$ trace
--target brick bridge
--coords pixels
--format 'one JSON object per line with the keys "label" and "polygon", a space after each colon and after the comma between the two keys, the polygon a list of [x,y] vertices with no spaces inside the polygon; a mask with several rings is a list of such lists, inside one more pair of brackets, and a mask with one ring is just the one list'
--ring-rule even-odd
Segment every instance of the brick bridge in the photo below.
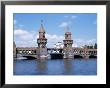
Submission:
{"label": "brick bridge", "polygon": [[[74,56],[74,58],[78,56],[82,58],[88,58],[92,56],[95,57],[97,57],[97,49],[92,49],[78,48],[72,48],[72,52]],[[16,50],[16,55],[20,55],[24,57],[29,57],[38,58],[38,55],[37,57],[38,54],[37,55],[38,51],[39,49],[36,47],[29,47],[31,48],[27,47],[17,47]],[[57,55],[58,54],[62,55],[60,54],[64,55],[64,52],[62,48],[58,49],[54,48],[47,48],[48,55],[52,56],[50,55],[55,54]]]}

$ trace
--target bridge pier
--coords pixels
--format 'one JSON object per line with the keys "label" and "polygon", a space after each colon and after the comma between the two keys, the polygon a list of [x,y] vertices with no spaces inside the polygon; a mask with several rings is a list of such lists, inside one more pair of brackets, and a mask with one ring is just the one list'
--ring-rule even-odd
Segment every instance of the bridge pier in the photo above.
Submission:
{"label": "bridge pier", "polygon": [[84,55],[83,58],[85,59],[89,59],[89,55]]}
{"label": "bridge pier", "polygon": [[64,57],[62,58],[67,59],[74,59],[74,54],[72,50],[72,48],[66,48],[68,47],[64,48]]}

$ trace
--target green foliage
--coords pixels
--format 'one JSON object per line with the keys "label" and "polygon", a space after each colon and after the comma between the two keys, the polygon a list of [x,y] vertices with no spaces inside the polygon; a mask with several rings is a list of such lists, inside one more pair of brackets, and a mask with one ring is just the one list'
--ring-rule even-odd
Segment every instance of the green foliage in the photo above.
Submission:
{"label": "green foliage", "polygon": [[96,50],[97,48],[97,44],[95,42],[94,47]]}
{"label": "green foliage", "polygon": [[93,44],[95,45],[84,45],[83,48],[92,49],[97,49],[97,43]]}

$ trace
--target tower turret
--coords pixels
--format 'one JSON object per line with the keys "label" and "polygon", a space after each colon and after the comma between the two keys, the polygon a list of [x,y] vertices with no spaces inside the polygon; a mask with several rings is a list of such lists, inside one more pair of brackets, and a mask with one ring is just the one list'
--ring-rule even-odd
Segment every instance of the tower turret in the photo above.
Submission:
{"label": "tower turret", "polygon": [[64,46],[64,58],[74,58],[73,55],[72,51],[72,47],[73,41],[71,37],[71,32],[67,32],[69,31],[65,32],[65,39],[63,40]]}
{"label": "tower turret", "polygon": [[41,26],[39,30],[39,38],[37,39],[38,47],[38,52],[39,50],[38,54],[38,58],[41,58],[42,55],[45,56],[43,55],[47,56],[47,49],[46,45],[47,43],[47,39],[45,37],[45,30],[43,26],[43,22],[42,24],[43,21],[41,21]]}
{"label": "tower turret", "polygon": [[[65,39],[63,40],[64,44],[64,47],[68,47],[72,48],[73,41],[71,37],[71,32],[66,31],[65,34]],[[66,30],[69,30],[69,27],[67,27]]]}
{"label": "tower turret", "polygon": [[[45,48],[47,43],[47,39],[45,38],[45,30],[42,23],[41,23],[41,26],[39,31],[39,38],[37,39],[38,47]],[[42,22],[42,21],[41,21]]]}
{"label": "tower turret", "polygon": [[41,22],[41,26],[39,32],[40,33],[45,33],[45,30],[42,23]]}

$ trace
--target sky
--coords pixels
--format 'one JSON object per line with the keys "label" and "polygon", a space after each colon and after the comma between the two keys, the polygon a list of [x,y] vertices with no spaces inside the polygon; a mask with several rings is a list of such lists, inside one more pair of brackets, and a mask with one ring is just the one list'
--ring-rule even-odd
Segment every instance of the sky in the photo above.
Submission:
{"label": "sky", "polygon": [[[86,45],[94,45],[92,44],[97,43],[97,14],[95,13],[14,13],[13,16],[14,34],[14,40],[16,44],[17,47],[37,47],[37,40],[39,32],[38,32],[41,26],[41,20],[43,20],[43,25],[46,32],[45,34],[47,39],[47,47],[55,47],[53,46],[59,42],[62,42],[63,44],[64,36],[65,32],[67,31],[71,32],[73,41],[73,47],[80,47]],[[67,26],[70,29],[66,30]]]}

